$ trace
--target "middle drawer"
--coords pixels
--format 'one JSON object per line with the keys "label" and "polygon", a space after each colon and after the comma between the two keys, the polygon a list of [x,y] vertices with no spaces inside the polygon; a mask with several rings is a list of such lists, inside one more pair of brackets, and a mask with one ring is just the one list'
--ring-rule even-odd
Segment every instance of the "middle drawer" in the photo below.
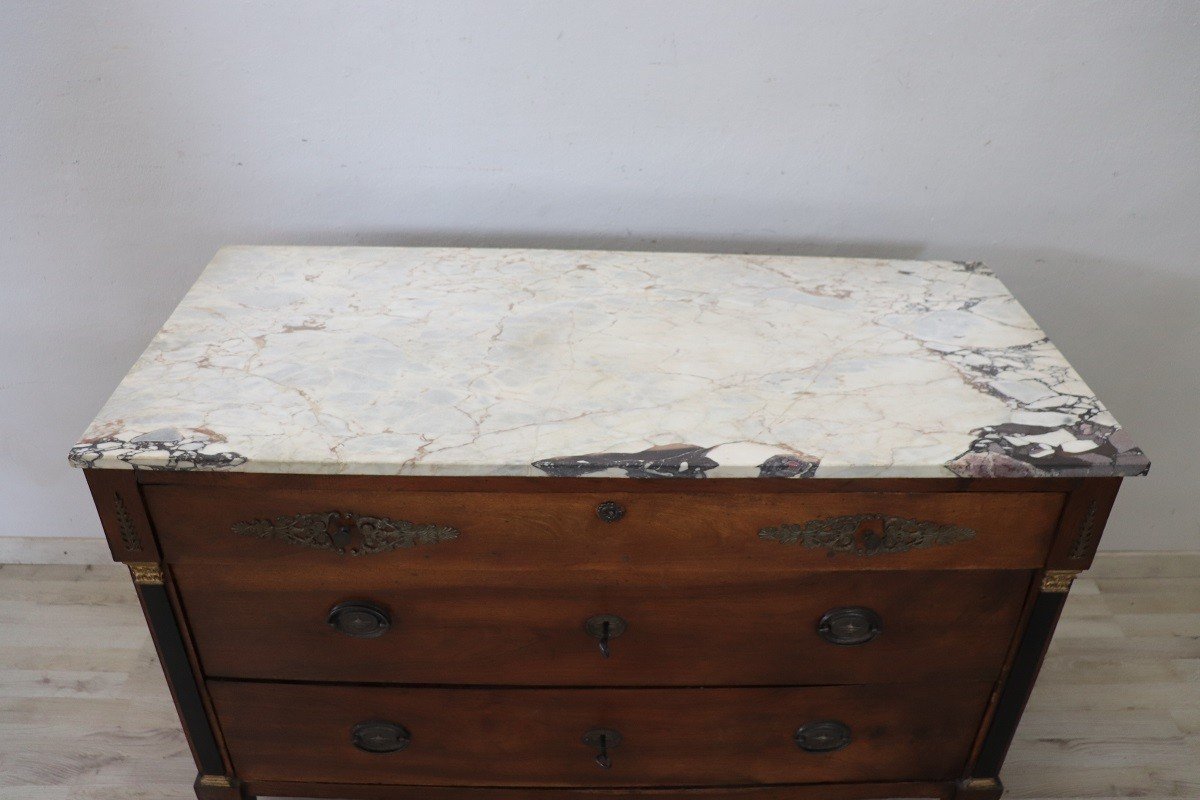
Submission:
{"label": "middle drawer", "polygon": [[206,675],[225,678],[419,684],[652,686],[844,684],[961,679],[995,679],[1017,623],[1031,574],[1025,571],[760,573],[467,570],[451,571],[362,564],[349,569],[187,564],[172,568]]}

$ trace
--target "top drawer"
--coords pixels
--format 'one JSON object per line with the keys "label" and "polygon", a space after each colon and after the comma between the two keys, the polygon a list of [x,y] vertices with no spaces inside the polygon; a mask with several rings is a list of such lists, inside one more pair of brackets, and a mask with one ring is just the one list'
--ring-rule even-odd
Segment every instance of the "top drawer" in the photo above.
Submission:
{"label": "top drawer", "polygon": [[689,494],[678,492],[503,492],[238,489],[150,485],[143,489],[167,562],[239,562],[266,559],[278,563],[351,563],[367,557],[374,562],[420,563],[457,568],[543,565],[600,567],[661,566],[734,569],[791,566],[806,569],[859,569],[1036,568],[1043,564],[1064,499],[1059,493],[888,493],[884,492]]}

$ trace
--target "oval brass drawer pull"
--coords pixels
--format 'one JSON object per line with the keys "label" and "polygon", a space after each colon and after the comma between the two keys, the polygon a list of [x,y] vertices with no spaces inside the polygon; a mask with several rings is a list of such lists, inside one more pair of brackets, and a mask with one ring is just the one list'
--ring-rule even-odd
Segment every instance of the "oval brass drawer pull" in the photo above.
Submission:
{"label": "oval brass drawer pull", "polygon": [[865,644],[878,636],[882,631],[882,620],[875,611],[864,607],[841,607],[828,611],[821,619],[817,627],[818,635],[826,641],[839,646],[853,646]]}
{"label": "oval brass drawer pull", "polygon": [[807,752],[832,752],[846,747],[851,741],[851,731],[844,723],[834,720],[824,720],[808,723],[800,727],[794,734],[794,741],[799,748]]}
{"label": "oval brass drawer pull", "polygon": [[407,748],[411,742],[411,736],[408,730],[403,726],[392,722],[375,720],[359,723],[352,730],[352,739],[354,746],[365,752],[383,754],[401,751]]}
{"label": "oval brass drawer pull", "polygon": [[326,622],[339,633],[356,638],[378,638],[389,630],[391,624],[388,614],[382,609],[372,604],[364,602],[347,602],[336,605],[331,609]]}

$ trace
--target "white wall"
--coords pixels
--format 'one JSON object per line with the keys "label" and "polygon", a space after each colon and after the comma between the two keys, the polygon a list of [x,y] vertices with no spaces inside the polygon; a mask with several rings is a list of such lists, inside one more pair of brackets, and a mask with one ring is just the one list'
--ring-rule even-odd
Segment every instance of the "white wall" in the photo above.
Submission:
{"label": "white wall", "polygon": [[1200,413],[1200,4],[1188,2],[697,2],[259,2],[6,3],[0,28],[0,517],[7,534],[99,534],[81,476],[65,464],[69,447],[218,246],[229,243],[487,244],[982,259],[992,265],[1152,456],[1152,477],[1127,481],[1106,543],[1109,548],[1200,548]]}

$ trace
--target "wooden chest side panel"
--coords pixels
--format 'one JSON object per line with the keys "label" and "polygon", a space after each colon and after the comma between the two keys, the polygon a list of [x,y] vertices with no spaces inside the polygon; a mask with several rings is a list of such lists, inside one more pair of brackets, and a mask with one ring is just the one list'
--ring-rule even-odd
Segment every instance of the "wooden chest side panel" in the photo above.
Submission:
{"label": "wooden chest side panel", "polygon": [[[992,684],[954,683],[890,686],[747,689],[410,689],[216,682],[209,682],[236,772],[245,780],[461,785],[467,772],[473,784],[495,786],[745,785],[759,783],[945,780],[960,774]],[[385,720],[405,726],[412,743],[400,753],[363,753],[352,744],[352,728],[366,720]],[[841,750],[821,753],[803,752],[792,740],[797,727],[819,720],[837,720],[849,726],[854,740]],[[601,769],[593,762],[597,752],[581,740],[587,731],[598,728],[618,730],[624,739],[611,751],[612,769]]]}
{"label": "wooden chest side panel", "polygon": [[1047,563],[1048,568],[1068,570],[1084,570],[1090,568],[1122,481],[1120,478],[1095,478],[1084,481],[1080,488],[1070,493],[1059,524],[1059,530]]}
{"label": "wooden chest side panel", "polygon": [[84,474],[114,561],[125,562],[156,562],[160,560],[160,553],[149,520],[136,474],[131,470],[103,470],[89,469]]}
{"label": "wooden chest side panel", "polygon": [[[1065,496],[1057,493],[874,493],[702,495],[622,492],[513,494],[457,492],[418,492],[201,490],[175,486],[145,486],[144,490],[168,562],[268,561],[298,565],[346,563],[356,557],[287,541],[288,526],[299,517],[341,512],[377,519],[451,527],[456,538],[362,556],[357,558],[456,567],[588,566],[593,567],[686,566],[727,569],[788,566],[805,569],[872,569],[1037,568],[1043,565]],[[899,547],[877,539],[885,518],[905,530]],[[617,522],[605,522],[597,513],[603,503],[615,503],[623,514]],[[362,544],[352,536],[348,550]],[[849,538],[837,536],[849,524]]]}
{"label": "wooden chest side panel", "polygon": [[[974,678],[992,680],[999,674],[1032,573],[1019,571],[782,573],[680,572],[669,577],[652,571],[442,570],[364,562],[351,568],[183,564],[173,570],[209,677],[432,684],[555,685],[779,685],[888,682]],[[851,646],[833,644],[820,637],[817,627],[824,614],[840,607],[866,607],[879,615],[883,631],[869,642]],[[369,603],[388,615],[390,627],[378,638],[352,638],[326,624],[330,609],[351,599]],[[604,658],[584,622],[597,614],[616,614],[629,627],[611,642],[611,658]]]}

